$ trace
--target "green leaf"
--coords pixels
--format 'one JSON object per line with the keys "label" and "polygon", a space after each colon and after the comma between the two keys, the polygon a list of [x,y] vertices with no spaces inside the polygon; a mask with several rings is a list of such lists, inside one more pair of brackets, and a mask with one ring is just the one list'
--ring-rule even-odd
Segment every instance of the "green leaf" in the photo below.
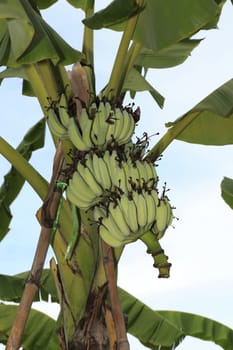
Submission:
{"label": "green leaf", "polygon": [[204,1],[200,0],[191,0],[187,1],[181,0],[167,2],[163,0],[147,0],[146,7],[140,16],[134,38],[138,42],[142,43],[143,47],[146,47],[156,51],[160,50],[189,37],[201,29],[216,16],[218,9],[216,2],[212,0],[208,0]]}
{"label": "green leaf", "polygon": [[221,183],[221,193],[222,197],[226,203],[227,204],[229,205],[232,210],[233,208],[233,180],[225,176]]}
{"label": "green leaf", "polygon": [[151,349],[156,350],[174,349],[174,346],[179,344],[183,339],[185,335],[182,330],[182,328],[177,326],[155,311],[146,306],[146,305],[125,291],[119,288],[119,293],[122,307],[123,311],[128,317],[128,332],[132,335],[139,339],[142,344]]}
{"label": "green leaf", "polygon": [[164,103],[164,97],[151,85],[146,80],[140,73],[137,69],[133,68],[129,73],[126,79],[123,87],[123,91],[129,91],[135,93],[133,92],[145,91],[149,91],[152,96],[160,107],[162,108]]}
{"label": "green leaf", "polygon": [[[226,0],[221,1],[207,0],[191,0],[187,1],[181,0],[167,2],[163,0],[146,0],[144,8],[140,15],[134,36],[134,40],[141,43],[143,47],[153,50],[155,52],[168,47],[185,39],[189,38],[200,30],[205,29],[215,28],[221,12],[222,7]],[[94,15],[84,20],[84,23],[93,29],[108,28],[116,30],[124,30],[125,26],[125,21],[135,13],[137,13],[142,9],[135,7],[136,1],[131,1],[115,0],[105,9],[95,13]]]}
{"label": "green leaf", "polygon": [[81,53],[78,51],[73,49],[44,21],[37,11],[34,10],[30,3],[22,0],[17,0],[13,2],[9,0],[5,0],[4,4],[0,4],[0,65],[4,65],[10,67],[16,67],[21,64],[29,64],[48,59],[52,59],[56,64],[59,63],[66,65],[73,63],[81,58]]}
{"label": "green leaf", "polygon": [[[1,219],[0,224],[0,240],[2,240],[5,236],[9,230],[9,224],[12,218],[10,210],[10,206],[15,199],[18,195],[23,186],[25,181],[23,177],[18,173],[14,167],[11,167],[10,171],[4,176],[4,181],[0,188],[0,215]],[[22,141],[17,148],[17,151],[27,160],[29,160],[31,156],[33,151],[43,147],[44,143],[45,131],[45,122],[43,118],[31,128],[26,134]]]}
{"label": "green leaf", "polygon": [[191,115],[196,113],[195,120],[191,119],[191,123],[188,124],[182,132],[176,135],[176,139],[192,143],[208,145],[224,145],[233,143],[233,79],[231,79],[209,95],[183,116],[179,118],[174,122],[170,122],[165,125],[169,127],[179,126],[178,125],[191,117]]}
{"label": "green leaf", "polygon": [[233,329],[230,328],[216,321],[202,316],[184,312],[174,311],[157,311],[161,316],[166,318],[166,319],[174,324],[178,327],[183,330],[186,336],[191,336],[202,340],[211,341],[220,346],[226,350],[231,350],[233,342]]}
{"label": "green leaf", "polygon": [[59,0],[32,0],[29,2],[33,3],[33,2],[37,5],[39,9],[46,9],[48,8],[58,1]]}
{"label": "green leaf", "polygon": [[119,288],[120,299],[122,304],[123,311],[128,317],[128,332],[134,336],[145,346],[154,350],[172,350],[183,340],[185,336],[190,336],[205,340],[211,341],[220,346],[226,350],[232,349],[233,339],[233,330],[230,328],[214,320],[198,315],[177,311],[155,311],[146,306],[146,305],[125,291]]}
{"label": "green leaf", "polygon": [[68,3],[72,5],[72,6],[76,8],[80,8],[85,11],[86,7],[91,8],[93,7],[94,0],[67,0]]}
{"label": "green leaf", "polygon": [[[29,275],[29,271],[24,272],[13,276],[7,275],[0,275],[0,298],[2,301],[15,302],[20,302],[22,296],[26,281]],[[50,295],[53,302],[58,302],[56,290],[52,276],[49,269],[44,269],[41,276],[39,287],[39,289],[35,296],[34,301],[42,301],[40,300],[48,301]]]}
{"label": "green leaf", "polygon": [[153,50],[145,48],[141,49],[140,53],[135,62],[135,64],[141,66],[145,68],[168,68],[173,67],[182,63],[189,57],[192,50],[198,46],[201,40],[197,40],[185,39],[168,47],[155,52]]}
{"label": "green leaf", "polygon": [[[26,325],[22,340],[22,344],[23,349],[28,350],[39,350],[44,349],[57,350],[60,348],[57,336],[56,337],[57,322],[48,316],[40,312],[35,310],[31,310],[28,321]],[[10,305],[0,304],[0,343],[6,344],[9,334],[12,325],[16,314],[17,309],[17,305]]]}
{"label": "green leaf", "polygon": [[142,7],[138,5],[136,0],[115,0],[110,3],[106,8],[97,12],[93,15],[83,20],[84,24],[93,29],[99,29],[105,27],[110,27],[115,26],[123,23],[131,17],[142,11]]}

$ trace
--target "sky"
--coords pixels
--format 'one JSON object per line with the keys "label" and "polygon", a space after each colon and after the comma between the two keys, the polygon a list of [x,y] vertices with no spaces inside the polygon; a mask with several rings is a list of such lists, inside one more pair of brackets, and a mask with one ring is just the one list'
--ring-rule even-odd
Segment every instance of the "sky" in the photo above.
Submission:
{"label": "sky", "polygon": [[[220,184],[224,176],[233,177],[233,146],[218,147],[194,145],[178,141],[174,141],[163,154],[162,160],[158,162],[157,171],[159,175],[161,189],[165,180],[170,188],[169,197],[172,204],[176,207],[175,214],[179,219],[174,221],[174,228],[169,228],[161,243],[172,264],[171,277],[165,280],[157,278],[158,273],[153,267],[152,258],[147,254],[144,246],[139,242],[127,246],[120,262],[118,284],[155,310],[179,310],[203,315],[233,327],[233,306],[232,302],[233,290],[232,261],[233,231],[233,212],[221,198]],[[140,105],[142,114],[140,123],[136,130],[137,137],[145,131],[150,135],[160,131],[160,136],[151,137],[151,145],[166,131],[164,122],[173,121],[226,81],[232,78],[233,49],[231,44],[233,31],[232,21],[233,15],[233,7],[229,0],[225,6],[217,29],[197,34],[197,38],[205,38],[184,64],[170,69],[149,71],[148,80],[166,99],[163,111],[158,107],[147,92],[136,95],[135,104]],[[11,224],[11,233],[0,243],[0,254],[1,258],[0,273],[13,274],[30,269],[40,231],[35,215],[36,211],[41,205],[41,201],[26,184],[19,198],[12,206],[14,218]],[[7,79],[0,88],[1,117],[5,119],[1,129],[1,135],[14,146],[18,145],[26,131],[43,115],[35,99],[21,96],[21,82],[16,79]],[[61,0],[48,11],[43,11],[44,18],[74,47],[81,50],[81,25],[82,13],[76,10]],[[106,84],[119,40],[119,33],[103,30],[95,33],[95,62],[98,90]],[[46,140],[46,149],[38,151],[33,155],[31,162],[48,180],[51,174],[51,164],[54,150],[49,135]],[[216,350],[221,348],[211,343],[187,337],[177,349],[182,350]],[[38,307],[55,317],[58,311],[57,305],[41,303]],[[9,163],[0,156],[0,181],[9,169]],[[145,349],[140,343],[130,337],[131,348],[135,350]],[[46,260],[46,267],[52,255],[51,250]],[[108,2],[102,1],[101,6]]]}

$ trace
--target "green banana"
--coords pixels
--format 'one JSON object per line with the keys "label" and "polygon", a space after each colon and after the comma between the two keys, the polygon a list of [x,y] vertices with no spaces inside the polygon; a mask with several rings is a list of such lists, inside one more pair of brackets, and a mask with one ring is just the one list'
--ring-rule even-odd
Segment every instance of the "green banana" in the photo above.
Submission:
{"label": "green banana", "polygon": [[148,224],[150,228],[153,227],[154,224],[156,220],[156,207],[158,203],[158,195],[156,190],[152,190],[150,193],[146,192],[143,193],[143,194],[145,198],[147,209],[147,216]]}
{"label": "green banana", "polygon": [[169,202],[167,198],[168,197],[164,197],[160,199],[158,204],[156,208],[156,221],[157,235],[158,239],[162,238],[167,228],[172,222],[172,210]]}
{"label": "green banana", "polygon": [[68,188],[67,186],[66,195],[67,199],[77,207],[81,209],[89,209],[90,207],[90,202],[91,204],[93,203],[93,199],[88,200],[88,198],[86,194],[85,195],[75,186],[74,186],[72,182],[70,182]]}
{"label": "green banana", "polygon": [[120,140],[124,124],[124,120],[122,112],[120,108],[116,108],[115,111],[115,127],[113,137],[116,142],[117,144],[119,139]]}
{"label": "green banana", "polygon": [[61,123],[54,109],[50,108],[48,110],[47,117],[47,121],[50,131],[55,135],[62,139],[69,137],[66,129]]}
{"label": "green banana", "polygon": [[135,123],[133,118],[131,114],[126,111],[128,110],[124,109],[122,111],[124,123],[123,124],[124,127],[121,134],[119,139],[118,142],[119,145],[125,144],[130,140],[133,135],[135,128]]}
{"label": "green banana", "polygon": [[138,225],[137,216],[137,209],[134,201],[133,198],[129,198],[128,196],[123,194],[120,199],[119,204],[121,207],[122,212],[123,212],[131,232],[133,234],[137,233],[139,229]]}
{"label": "green banana", "polygon": [[59,113],[59,117],[63,126],[67,129],[69,124],[69,121],[70,117],[68,111],[68,105],[66,97],[64,93],[61,96],[59,103],[58,109]]}
{"label": "green banana", "polygon": [[108,129],[108,124],[106,121],[106,112],[104,103],[101,101],[97,110],[94,117],[93,124],[91,132],[91,137],[92,143],[96,146],[101,149],[106,147],[106,136]]}
{"label": "green banana", "polygon": [[135,191],[133,194],[133,199],[137,208],[137,219],[139,227],[141,232],[145,232],[143,231],[148,223],[148,218],[147,207],[146,203],[145,198],[142,193],[139,193]]}
{"label": "green banana", "polygon": [[79,162],[77,166],[76,171],[85,181],[89,187],[90,189],[96,197],[101,197],[103,194],[103,189],[99,183],[96,180],[95,176],[90,169]]}
{"label": "green banana", "polygon": [[[117,224],[119,227],[122,234],[121,239],[129,236],[131,232],[129,226],[127,222],[128,221],[128,217],[125,216],[125,212],[126,211],[122,210],[122,206],[119,200],[116,206],[115,204],[111,207],[113,208],[109,208],[110,214],[112,215],[113,219]],[[122,195],[121,198],[122,200],[122,197],[125,195]]]}
{"label": "green banana", "polygon": [[70,140],[76,148],[80,151],[88,151],[90,148],[83,140],[81,132],[74,118],[70,118],[68,126],[68,133]]}
{"label": "green banana", "polygon": [[122,246],[122,243],[119,239],[112,235],[108,228],[102,224],[102,225],[99,226],[99,233],[102,239],[109,245],[114,248]]}
{"label": "green banana", "polygon": [[77,198],[76,203],[73,203],[80,208],[85,208],[87,209],[92,206],[99,201],[99,199],[93,192],[89,185],[81,175],[76,171],[75,171],[72,178],[69,182],[69,187],[68,185],[67,191],[70,189],[69,191],[73,192],[73,194],[76,194]]}
{"label": "green banana", "polygon": [[83,142],[87,145],[88,149],[88,150],[94,147],[91,139],[91,132],[93,124],[93,119],[91,119],[88,113],[86,108],[83,107],[81,113],[79,120],[79,124],[81,131]]}

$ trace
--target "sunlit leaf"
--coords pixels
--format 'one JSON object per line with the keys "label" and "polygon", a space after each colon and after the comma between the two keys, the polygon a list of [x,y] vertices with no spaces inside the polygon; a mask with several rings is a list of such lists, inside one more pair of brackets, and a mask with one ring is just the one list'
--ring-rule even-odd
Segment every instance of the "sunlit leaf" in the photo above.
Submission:
{"label": "sunlit leaf", "polygon": [[[9,230],[9,226],[11,219],[11,215],[10,206],[15,199],[17,197],[25,182],[24,178],[18,173],[14,167],[11,167],[10,171],[4,176],[4,181],[0,188],[0,218],[1,216],[0,225],[0,240],[2,240],[5,236]],[[45,122],[43,118],[31,128],[27,133],[17,148],[17,150],[25,159],[29,160],[32,154],[32,152],[44,146],[45,126]]]}
{"label": "sunlit leaf", "polygon": [[189,118],[192,114],[196,113],[196,117],[186,127],[176,138],[183,141],[208,145],[220,145],[233,144],[233,78],[213,92],[204,99],[182,117],[177,119],[175,122],[167,123],[166,126],[169,127],[175,126]]}
{"label": "sunlit leaf", "polygon": [[[56,337],[57,322],[50,317],[46,315],[41,312],[35,310],[31,310],[28,321],[25,328],[22,340],[22,345],[23,349],[28,350],[39,350],[44,349],[57,350],[60,348],[57,336]],[[6,344],[9,334],[12,325],[16,314],[17,309],[17,305],[10,305],[0,304],[0,343]]]}
{"label": "sunlit leaf", "polygon": [[231,178],[225,177],[224,178],[221,183],[221,193],[222,197],[226,203],[230,206],[231,209],[233,209],[233,180]]}

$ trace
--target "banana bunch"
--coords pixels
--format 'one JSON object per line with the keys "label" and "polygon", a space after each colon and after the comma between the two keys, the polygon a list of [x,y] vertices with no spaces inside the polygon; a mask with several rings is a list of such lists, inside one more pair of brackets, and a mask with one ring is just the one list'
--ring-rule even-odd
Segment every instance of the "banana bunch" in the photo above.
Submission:
{"label": "banana bunch", "polygon": [[47,121],[50,131],[55,135],[62,139],[67,138],[68,138],[68,127],[70,119],[70,117],[68,111],[68,103],[65,94],[62,94],[57,107],[56,105],[53,109],[52,106],[48,108],[47,117]]}
{"label": "banana bunch", "polygon": [[99,233],[102,239],[108,244],[113,247],[116,247],[130,243],[136,240],[148,232],[152,232],[156,237],[156,239],[160,239],[163,235],[166,229],[171,223],[173,218],[172,209],[167,198],[168,197],[158,198],[157,190],[147,191],[143,190],[142,192],[134,191],[127,195],[123,193],[117,201],[110,201],[107,207],[99,206],[98,205],[94,207],[94,217],[99,225]]}
{"label": "banana bunch", "polygon": [[118,146],[126,144],[131,138],[135,129],[135,122],[132,114],[125,108],[113,108],[109,102],[100,101],[97,107],[97,103],[92,103],[88,110],[86,108],[82,108],[81,114],[78,124],[73,117],[69,120],[68,129],[68,134],[71,141],[78,150],[83,151],[88,151],[92,149],[104,150],[110,147]]}
{"label": "banana bunch", "polygon": [[74,204],[81,209],[88,209],[100,202],[104,202],[108,198],[112,199],[117,198],[122,194],[126,194],[143,191],[151,191],[155,189],[157,184],[157,174],[153,164],[142,160],[132,161],[131,159],[125,160],[121,159],[116,150],[111,151],[107,150],[102,155],[98,155],[94,152],[88,152],[77,165],[75,171],[70,179],[66,194],[68,199]]}

